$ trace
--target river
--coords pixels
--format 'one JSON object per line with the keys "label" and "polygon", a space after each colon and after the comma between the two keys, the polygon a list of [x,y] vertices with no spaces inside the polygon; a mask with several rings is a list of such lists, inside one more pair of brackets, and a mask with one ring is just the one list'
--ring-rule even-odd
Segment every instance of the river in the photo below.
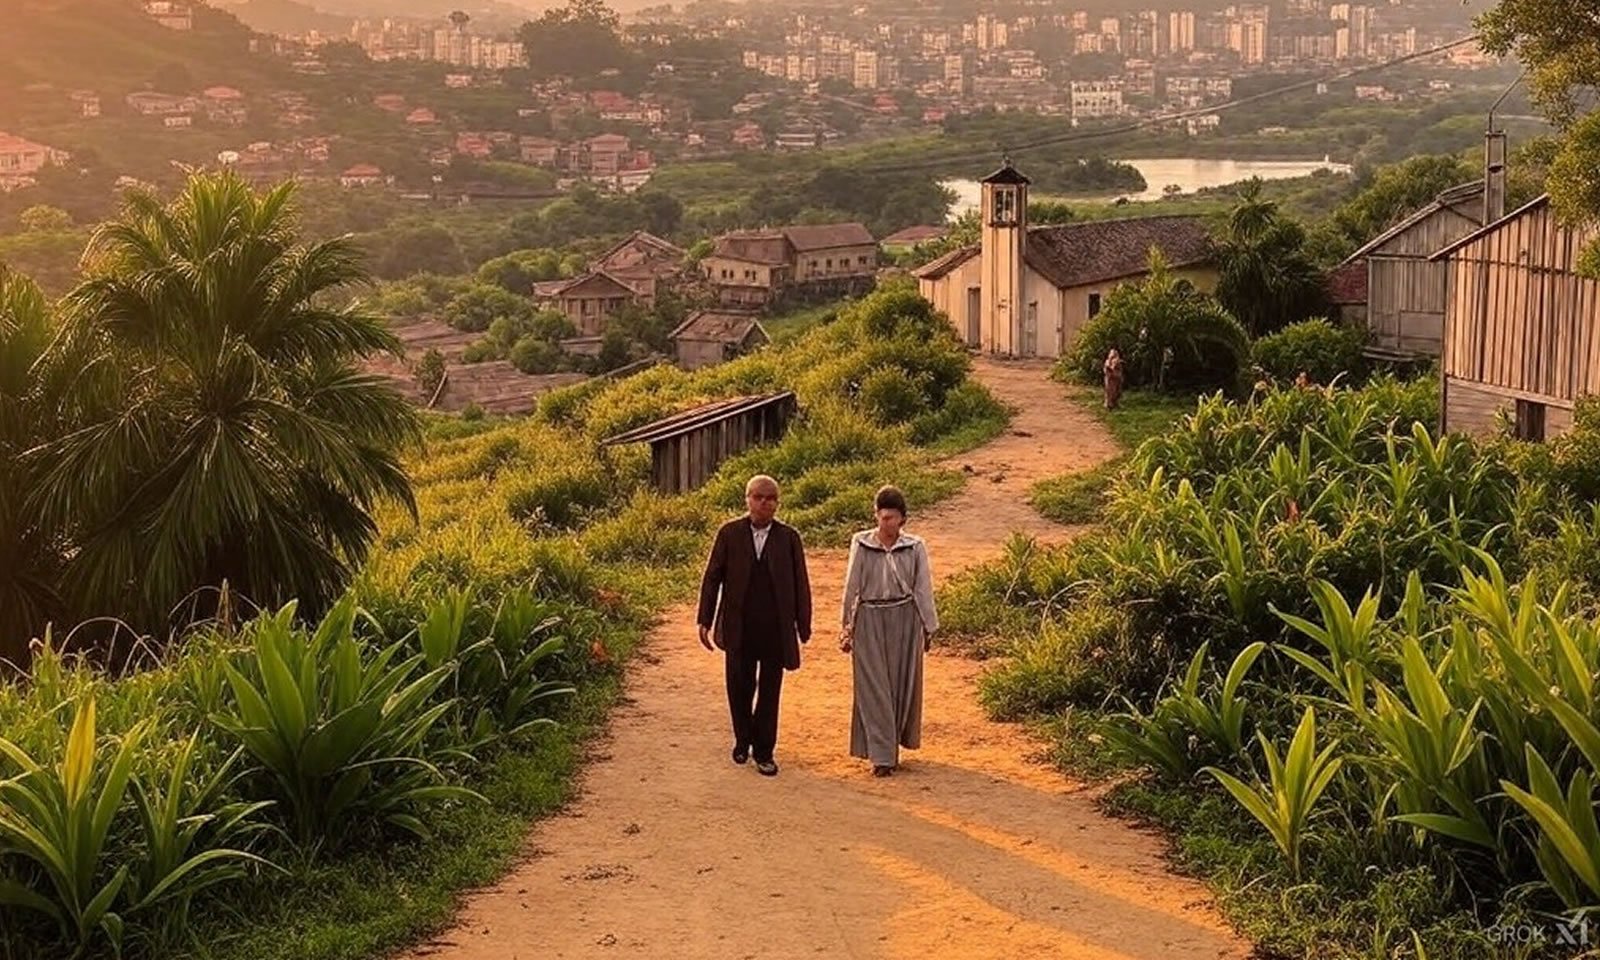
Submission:
{"label": "river", "polygon": [[[1284,161],[1166,158],[1162,159],[1134,159],[1121,161],[1137,169],[1146,181],[1146,190],[1125,195],[1132,200],[1157,200],[1163,198],[1167,185],[1176,185],[1185,193],[1192,193],[1202,189],[1227,185],[1256,177],[1266,180],[1304,177],[1322,169],[1346,175],[1352,171],[1349,165],[1328,161]],[[979,205],[980,189],[977,181],[958,179],[941,182],[958,196],[951,213],[952,219]]]}

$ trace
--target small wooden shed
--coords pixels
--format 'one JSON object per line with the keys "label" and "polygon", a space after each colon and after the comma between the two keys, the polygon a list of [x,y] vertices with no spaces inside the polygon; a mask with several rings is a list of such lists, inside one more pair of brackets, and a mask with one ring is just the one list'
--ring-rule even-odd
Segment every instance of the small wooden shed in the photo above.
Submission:
{"label": "small wooden shed", "polygon": [[1547,194],[1438,252],[1433,259],[1448,268],[1448,307],[1442,363],[1443,419],[1446,430],[1481,433],[1491,430],[1499,409],[1514,415],[1518,437],[1535,442],[1559,435],[1570,427],[1574,402],[1582,396],[1600,393],[1600,282],[1578,275],[1577,260],[1597,231],[1570,228],[1559,223]]}
{"label": "small wooden shed", "polygon": [[787,391],[767,395],[739,397],[703,405],[606,439],[602,446],[648,443],[651,449],[651,486],[661,494],[679,494],[696,488],[708,481],[728,458],[754,446],[781,439],[798,407],[795,393]]}
{"label": "small wooden shed", "polygon": [[1484,221],[1484,185],[1482,180],[1454,187],[1370,241],[1344,261],[1346,266],[1365,260],[1368,270],[1366,315],[1374,353],[1392,358],[1439,356],[1446,301],[1446,264],[1433,259],[1434,254],[1481,227]]}
{"label": "small wooden shed", "polygon": [[770,338],[754,313],[702,310],[694,313],[669,334],[679,366],[687,370],[695,370],[725,362],[770,342]]}

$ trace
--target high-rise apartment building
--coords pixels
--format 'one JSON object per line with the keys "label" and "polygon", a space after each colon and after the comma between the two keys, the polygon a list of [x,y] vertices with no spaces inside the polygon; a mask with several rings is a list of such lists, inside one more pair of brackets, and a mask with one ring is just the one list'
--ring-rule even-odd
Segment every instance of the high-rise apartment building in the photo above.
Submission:
{"label": "high-rise apartment building", "polygon": [[1180,53],[1194,50],[1196,46],[1196,19],[1193,11],[1171,11],[1167,16],[1167,52]]}

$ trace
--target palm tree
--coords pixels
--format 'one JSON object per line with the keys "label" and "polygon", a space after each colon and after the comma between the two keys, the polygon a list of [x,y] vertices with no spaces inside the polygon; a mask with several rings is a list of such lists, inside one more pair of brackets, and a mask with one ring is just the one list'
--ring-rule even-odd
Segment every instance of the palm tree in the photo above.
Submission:
{"label": "palm tree", "polygon": [[72,367],[50,349],[56,330],[49,305],[37,286],[0,265],[0,555],[8,559],[0,565],[0,658],[21,665],[34,630],[63,610],[59,592],[60,534],[26,506],[27,497],[38,485],[42,462],[28,451],[62,432],[60,417]]}
{"label": "palm tree", "polygon": [[1241,201],[1233,208],[1217,240],[1219,275],[1216,298],[1241,322],[1252,336],[1260,336],[1326,311],[1325,279],[1307,248],[1307,235],[1301,223],[1280,213],[1275,202],[1262,198],[1260,179],[1250,181],[1241,192]]}
{"label": "palm tree", "polygon": [[57,348],[80,355],[75,415],[80,426],[39,450],[46,466],[36,504],[41,516],[73,532],[65,585],[80,611],[116,612],[151,627],[197,588],[226,583],[259,603],[298,599],[311,611],[338,592],[376,534],[371,512],[378,500],[389,497],[415,509],[398,452],[418,435],[417,415],[382,378],[358,371],[358,360],[399,345],[379,322],[351,307],[329,307],[326,294],[368,280],[351,239],[301,243],[289,183],[260,195],[232,173],[194,175],[177,198],[165,205],[149,194],[130,194],[118,219],[97,230],[86,255],[87,279],[66,299],[66,328]]}

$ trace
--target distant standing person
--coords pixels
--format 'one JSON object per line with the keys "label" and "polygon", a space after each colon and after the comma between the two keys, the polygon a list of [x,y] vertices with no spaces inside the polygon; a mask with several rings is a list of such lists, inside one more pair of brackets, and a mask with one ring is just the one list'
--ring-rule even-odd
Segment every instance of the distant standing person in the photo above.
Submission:
{"label": "distant standing person", "polygon": [[899,748],[920,748],[924,657],[938,628],[928,553],[923,540],[902,530],[908,514],[905,497],[898,489],[886,485],[875,496],[876,527],[856,534],[851,541],[843,598],[841,650],[853,655],[853,698],[851,756],[872,761],[874,776],[888,776],[899,765]]}
{"label": "distant standing person", "polygon": [[1104,385],[1104,402],[1107,409],[1115,409],[1118,405],[1123,386],[1124,378],[1123,362],[1118,351],[1113,347],[1108,353],[1103,365]]}
{"label": "distant standing person", "polygon": [[720,647],[725,653],[725,679],[734,733],[733,762],[743,765],[753,754],[759,773],[774,777],[779,771],[774,759],[783,673],[800,667],[800,645],[810,640],[812,603],[803,545],[798,532],[776,519],[780,487],[770,476],[753,476],[746,486],[747,515],[723,524],[716,536],[701,583],[697,621],[699,640],[708,651]]}

